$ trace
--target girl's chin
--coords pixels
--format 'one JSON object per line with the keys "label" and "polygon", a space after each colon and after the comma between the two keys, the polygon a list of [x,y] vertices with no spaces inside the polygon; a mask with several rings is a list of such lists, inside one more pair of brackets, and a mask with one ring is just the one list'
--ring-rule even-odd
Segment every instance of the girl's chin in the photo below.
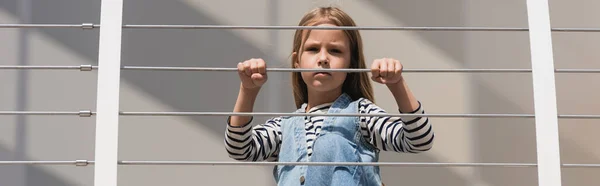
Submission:
{"label": "girl's chin", "polygon": [[309,89],[318,90],[316,91],[322,92],[331,91],[338,87],[330,82],[326,82],[320,81],[315,80],[310,84]]}

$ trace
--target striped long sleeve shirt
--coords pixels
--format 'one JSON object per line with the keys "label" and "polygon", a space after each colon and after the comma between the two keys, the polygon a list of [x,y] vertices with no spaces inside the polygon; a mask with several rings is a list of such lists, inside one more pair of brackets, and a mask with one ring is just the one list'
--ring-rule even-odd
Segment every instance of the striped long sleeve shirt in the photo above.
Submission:
{"label": "striped long sleeve shirt", "polygon": [[[398,117],[360,116],[360,126],[363,137],[377,148],[386,151],[416,153],[429,150],[432,146],[434,138],[434,133],[431,125],[427,117]],[[232,126],[228,123],[225,135],[225,146],[228,153],[231,158],[242,161],[277,161],[279,151],[282,139],[280,125],[281,117],[275,117],[266,121],[266,123],[254,126],[250,125],[251,121],[244,125],[239,127]],[[312,154],[312,146],[313,142],[320,132],[325,116],[305,116],[305,126],[307,142],[307,148],[309,159]],[[383,109],[366,99],[362,99],[359,103],[359,114],[386,113]],[[333,103],[327,103],[311,108],[307,113],[326,113]],[[419,108],[409,113],[425,113],[420,102]]]}

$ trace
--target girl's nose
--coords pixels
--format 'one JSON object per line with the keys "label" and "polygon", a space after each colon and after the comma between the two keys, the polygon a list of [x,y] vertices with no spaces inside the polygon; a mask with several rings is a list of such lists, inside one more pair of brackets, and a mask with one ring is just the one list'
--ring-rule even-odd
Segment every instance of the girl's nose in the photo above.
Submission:
{"label": "girl's nose", "polygon": [[328,65],[329,62],[328,59],[324,58],[323,59],[319,59],[318,64],[320,66],[324,66]]}
{"label": "girl's nose", "polygon": [[328,65],[329,61],[327,55],[326,56],[325,52],[321,52],[323,53],[320,53],[318,61],[318,65],[322,66],[324,65]]}

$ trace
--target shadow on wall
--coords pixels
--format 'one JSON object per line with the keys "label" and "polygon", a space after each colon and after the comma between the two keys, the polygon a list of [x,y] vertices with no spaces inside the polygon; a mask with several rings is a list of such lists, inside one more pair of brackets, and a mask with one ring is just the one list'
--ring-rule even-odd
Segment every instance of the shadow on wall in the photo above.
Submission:
{"label": "shadow on wall", "polygon": [[[475,132],[476,145],[474,148],[477,150],[476,161],[481,162],[526,163],[533,163],[537,162],[536,153],[535,121],[530,119],[497,118],[499,119],[475,119],[477,126],[473,132]],[[534,168],[483,168],[478,173],[481,179],[494,185],[537,185],[537,170]],[[488,89],[483,85],[478,83],[474,99],[478,106],[476,108],[479,113],[533,113],[532,111],[524,110],[515,105],[504,97]]]}
{"label": "shadow on wall", "polygon": [[[464,4],[456,1],[422,1],[414,0],[406,1],[384,0],[376,1],[365,1],[365,3],[370,3],[389,15],[389,17],[395,18],[397,23],[402,25],[419,27],[436,26],[458,26],[465,25],[465,20],[463,16],[466,10]],[[443,31],[445,32],[418,32],[419,37],[427,42],[445,52],[445,55],[450,56],[459,62],[464,62],[465,58],[465,36],[469,33],[463,32]]]}
{"label": "shadow on wall", "polygon": [[[43,168],[50,166],[65,166],[60,169],[78,169],[84,171],[89,172],[89,177],[93,179],[93,166],[81,167],[77,167],[73,165],[0,165],[0,178],[2,185],[21,186],[37,186],[41,185],[54,186],[71,186],[76,184],[68,180],[55,175],[49,170]],[[3,146],[0,146],[0,158],[4,159],[8,157],[13,157],[14,152],[11,150]],[[15,170],[24,170],[24,175],[19,175],[22,173]],[[20,159],[31,160],[27,156]],[[92,179],[90,179],[89,185],[93,183]]]}
{"label": "shadow on wall", "polygon": [[[84,185],[91,185],[93,181],[93,166],[81,167],[77,167],[73,165],[2,165],[0,168],[0,179],[1,185],[30,186],[39,185],[59,186],[77,185],[77,183],[56,174],[53,170],[67,170],[74,169],[85,172],[90,181]],[[72,1],[63,3],[59,2],[41,1],[33,1],[31,9],[32,13],[32,17],[31,23],[71,23],[98,22],[99,8],[99,2]],[[81,47],[76,52],[81,55],[92,58],[97,58],[98,31],[83,31],[75,29],[44,29],[39,31],[54,38],[60,42],[81,42],[76,46]],[[28,149],[24,146],[15,148],[0,145],[0,159],[5,160],[34,160],[24,152],[20,152],[14,150],[18,149]],[[15,17],[19,17],[18,10],[19,0],[4,0],[0,2],[0,9],[10,13]],[[73,14],[61,14],[58,12],[63,12],[67,4],[73,7],[78,7],[82,9],[72,8]],[[22,119],[16,124],[26,126],[28,119]],[[19,144],[18,141],[28,137],[16,137],[17,145],[25,145],[28,143]],[[28,82],[19,82],[26,86]],[[61,64],[59,61],[53,64]],[[92,13],[98,13],[96,16]],[[17,133],[22,135],[24,133]],[[49,63],[53,61],[49,60]]]}
{"label": "shadow on wall", "polygon": [[[123,30],[123,51],[122,59],[124,65],[155,66],[185,66],[222,67],[235,67],[239,61],[252,57],[266,57],[266,55],[256,47],[231,32],[222,30],[134,30]],[[144,71],[123,71],[123,79],[178,111],[231,111],[235,102],[239,87],[239,80],[235,72],[176,72]],[[179,2],[154,0],[152,1],[126,1],[124,7],[124,23],[133,24],[220,24],[207,16]],[[222,135],[225,129],[225,117],[194,117],[197,123],[206,124],[201,127],[215,130],[215,134]],[[130,109],[143,109],[127,103],[124,99],[122,103],[123,110]],[[256,108],[262,108],[266,106],[262,101],[257,101]]]}

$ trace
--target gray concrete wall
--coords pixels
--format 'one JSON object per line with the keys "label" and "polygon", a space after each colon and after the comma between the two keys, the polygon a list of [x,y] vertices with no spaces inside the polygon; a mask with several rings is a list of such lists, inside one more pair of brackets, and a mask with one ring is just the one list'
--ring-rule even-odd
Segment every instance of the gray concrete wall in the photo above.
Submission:
{"label": "gray concrete wall", "polygon": [[[265,0],[252,1],[162,0],[126,0],[124,7],[124,24],[207,24],[230,25],[296,25],[302,14],[316,6],[334,4],[345,9],[360,26],[470,26],[527,27],[526,3],[522,0],[398,1],[387,0],[369,1],[287,1]],[[123,33],[122,61],[123,65],[233,67],[240,61],[254,57],[265,58],[271,67],[287,67],[293,31],[245,30],[167,30],[125,29]],[[362,31],[367,61],[383,57],[400,59],[407,68],[530,68],[529,38],[527,32],[440,32]],[[465,119],[431,118],[438,137],[434,149],[422,154],[382,153],[382,161],[436,162],[503,162],[536,163],[534,119]],[[405,73],[410,85],[429,113],[534,113],[531,74]],[[125,116],[120,119],[119,160],[179,160],[230,161],[223,147],[224,117],[139,117]],[[240,81],[235,73],[217,72],[175,72],[123,71],[121,86],[121,111],[232,111]],[[95,119],[70,116],[0,116],[0,160],[57,160],[94,159]],[[0,75],[0,110],[68,111],[95,110],[97,72],[71,71],[31,71],[1,70]],[[62,29],[0,29],[0,65],[65,65],[98,64],[98,30]],[[119,166],[119,185],[273,185],[269,167],[228,166]],[[384,167],[382,175],[386,185],[437,185],[528,186],[537,184],[536,168],[418,168]],[[20,8],[25,0],[1,0],[0,5],[0,23],[18,23],[23,21],[34,23],[99,23],[100,1],[66,0],[34,0],[24,9]],[[93,185],[93,167],[57,166],[2,166],[0,170],[0,185],[22,186],[53,185]],[[600,74],[556,74],[559,114],[599,114]],[[596,143],[600,138],[594,134],[600,129],[597,120],[573,120],[559,119],[562,163],[600,163],[600,150]],[[600,35],[593,33],[553,33],[555,67],[560,68],[600,68]],[[552,27],[598,27],[600,2],[581,0],[566,1],[550,0]],[[288,112],[294,110],[289,74],[271,72],[269,81],[262,91],[256,105],[256,111]],[[563,169],[563,185],[574,186],[598,185],[600,169]],[[383,85],[375,85],[377,104],[394,113],[393,98]],[[257,117],[257,123],[267,118]]]}

